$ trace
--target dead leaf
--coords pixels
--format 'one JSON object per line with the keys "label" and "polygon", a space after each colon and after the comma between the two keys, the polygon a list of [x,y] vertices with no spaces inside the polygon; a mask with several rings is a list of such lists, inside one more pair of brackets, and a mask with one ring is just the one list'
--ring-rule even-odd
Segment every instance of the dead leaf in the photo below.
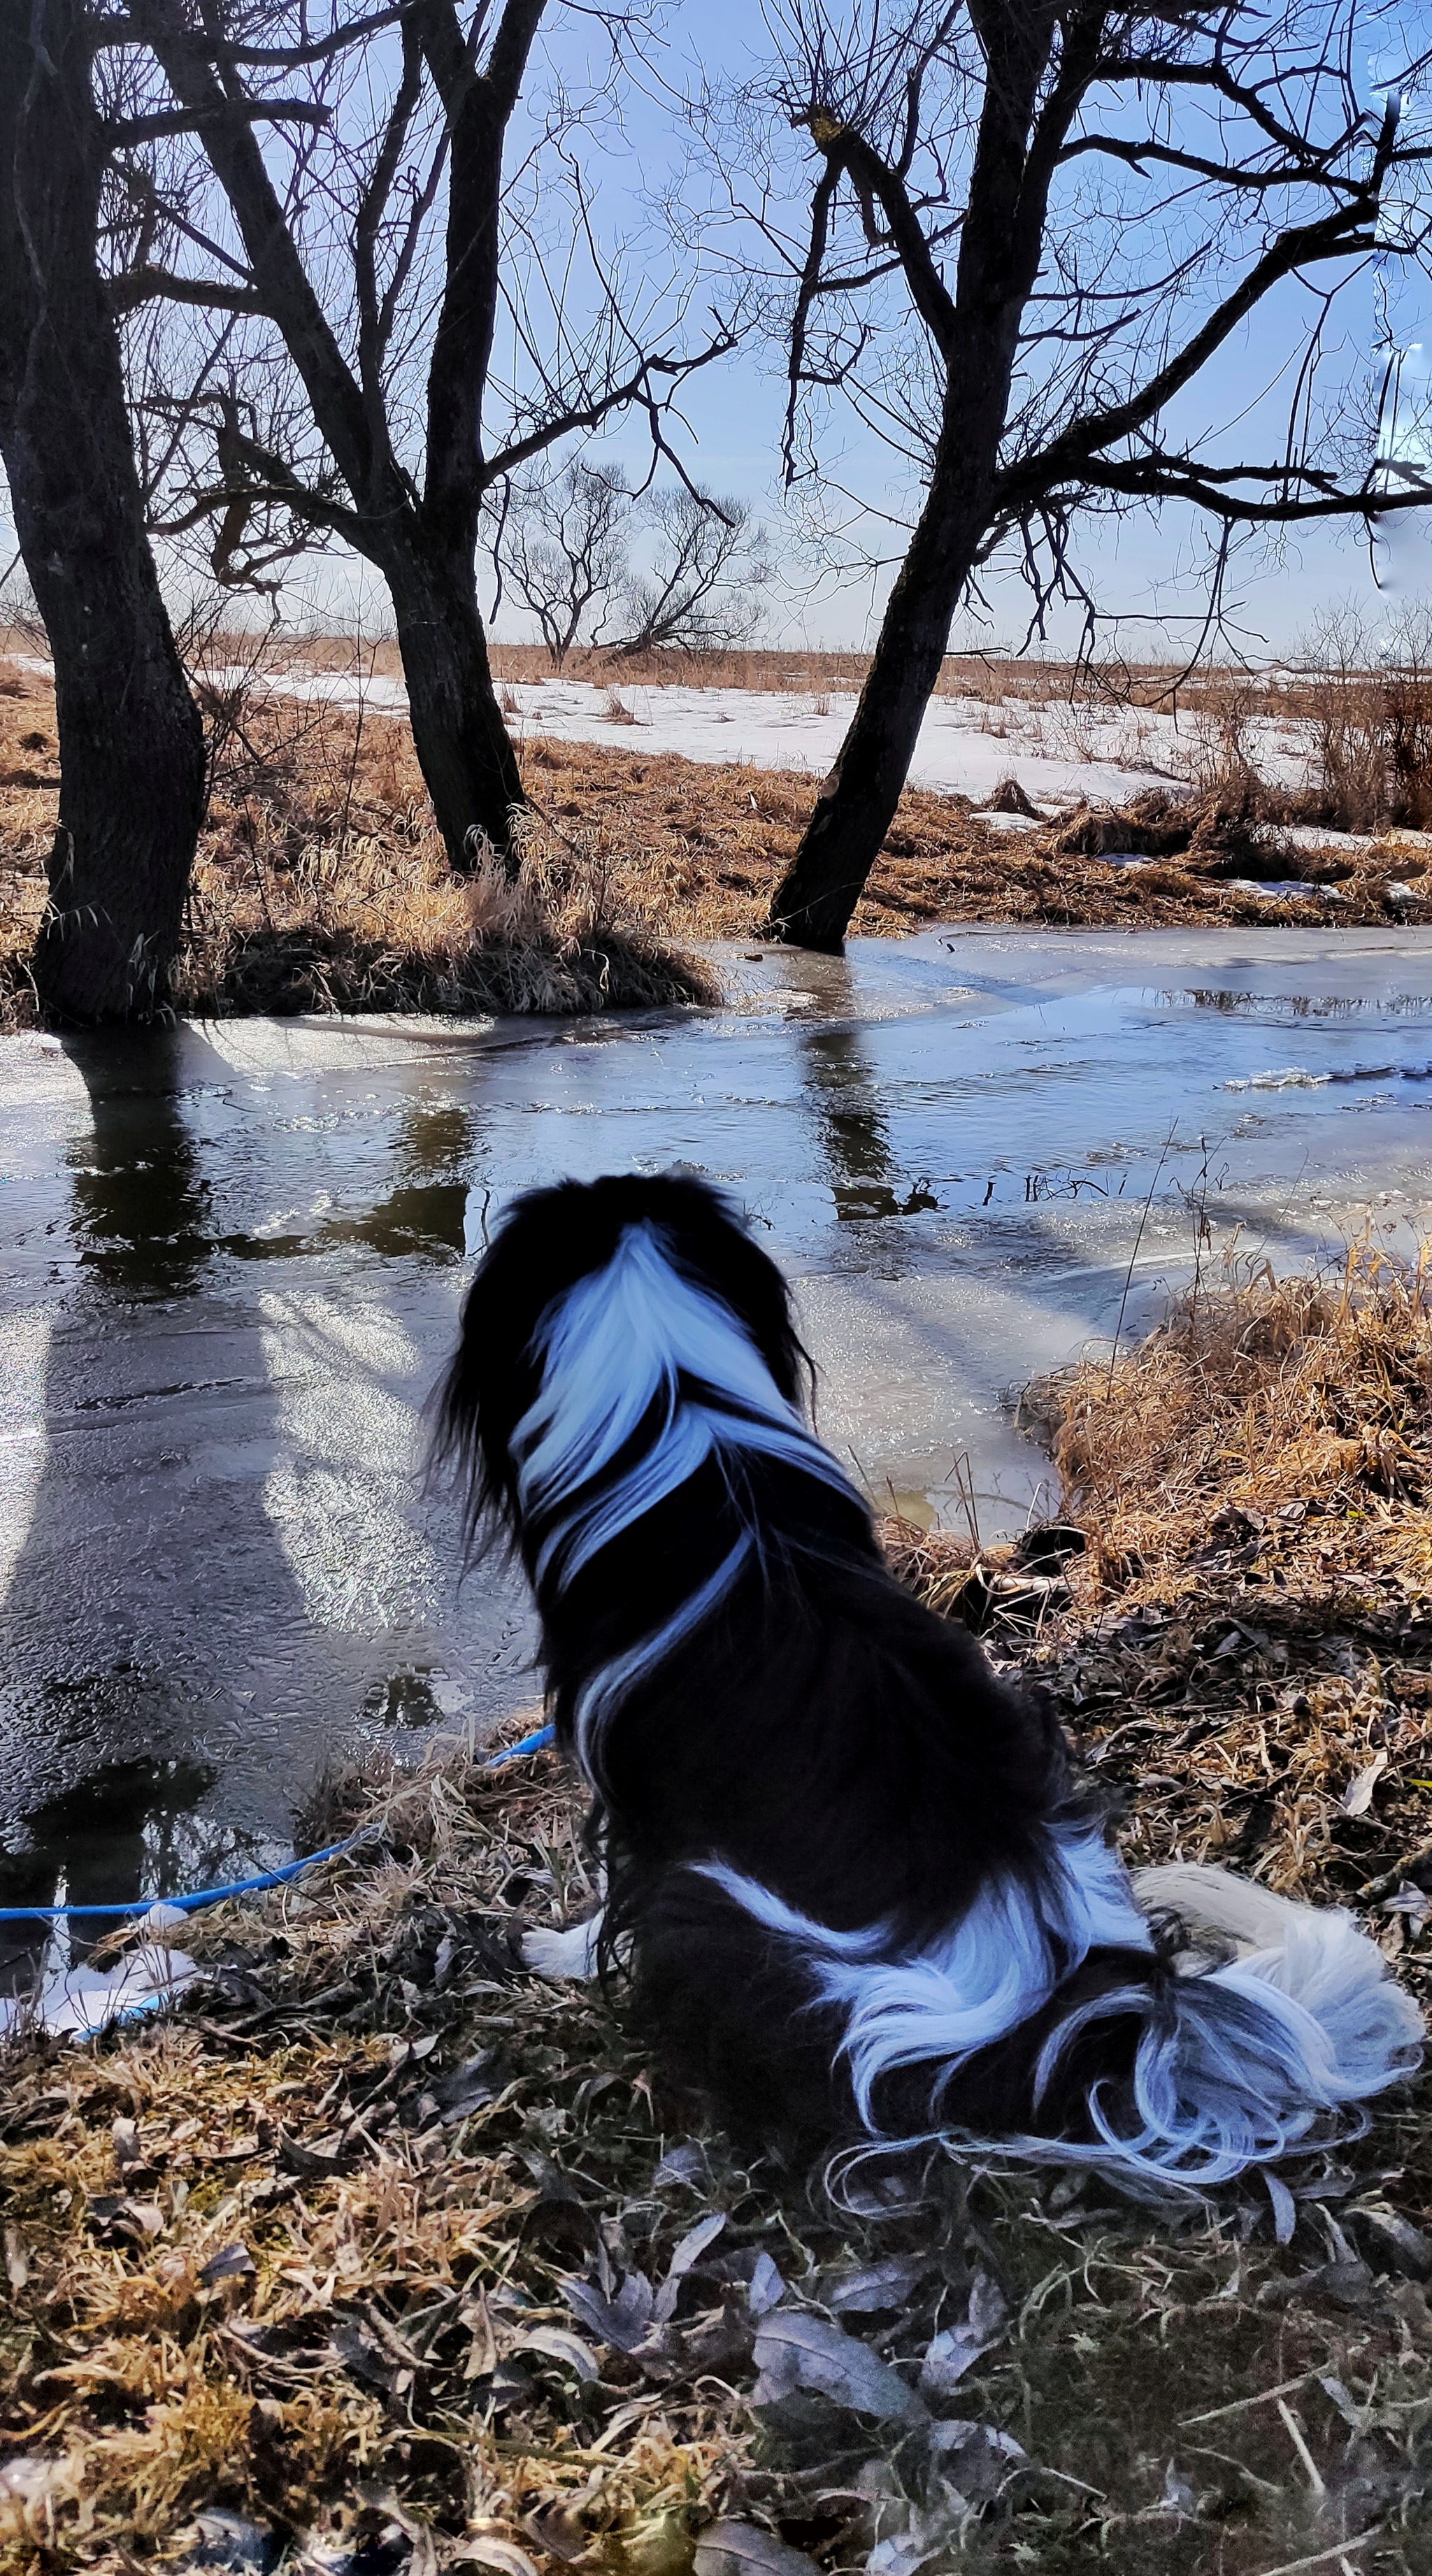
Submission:
{"label": "dead leaf", "polygon": [[600,2375],[598,2362],[590,2347],[575,2333],[558,2327],[538,2327],[510,2347],[513,2352],[535,2351],[564,2363],[575,2371],[579,2379],[586,2383],[596,2382]]}
{"label": "dead leaf", "polygon": [[653,2316],[656,2322],[665,2324],[674,2314],[683,2280],[705,2249],[723,2232],[726,2222],[724,2213],[715,2212],[699,2222],[682,2237],[673,2253],[666,2278],[654,2301]]}
{"label": "dead leaf", "polygon": [[1297,2223],[1297,2206],[1292,2194],[1280,2177],[1264,2167],[1262,2177],[1272,2203],[1275,2239],[1279,2245],[1286,2245],[1291,2242]]}
{"label": "dead leaf", "polygon": [[688,2142],[667,2152],[656,2166],[652,2179],[656,2186],[678,2183],[693,2185],[701,2179],[706,2169],[706,2151],[695,2142]]}
{"label": "dead leaf", "polygon": [[606,2299],[589,2283],[575,2278],[562,2283],[563,2297],[600,2340],[625,2353],[632,2353],[645,2339],[653,2321],[655,2297],[650,2281],[641,2272],[628,2273],[611,2299]]}
{"label": "dead leaf", "polygon": [[198,2276],[202,2285],[211,2287],[224,2280],[254,2274],[256,2267],[247,2246],[236,2242],[222,2248],[201,2267]]}
{"label": "dead leaf", "polygon": [[397,2366],[388,2359],[378,2338],[368,2327],[356,2320],[336,2318],[330,2330],[329,2343],[331,2352],[355,2378],[385,2394],[393,2393],[398,2375]]}
{"label": "dead leaf", "polygon": [[770,2255],[763,2250],[756,2259],[747,2288],[747,2302],[750,2315],[754,2318],[762,2317],[775,2307],[785,2295],[786,2284]]}
{"label": "dead leaf", "polygon": [[668,2268],[668,2278],[682,2277],[693,2268],[698,2258],[726,2227],[726,2215],[721,2212],[713,2212],[690,2229],[678,2243]]}
{"label": "dead leaf", "polygon": [[815,2576],[814,2562],[802,2552],[791,2547],[758,2526],[733,2519],[721,2519],[708,2526],[697,2538],[694,2560],[695,2576]]}
{"label": "dead leaf", "polygon": [[576,2514],[558,2502],[524,2517],[523,2527],[546,2554],[564,2563],[571,2563],[581,2558],[592,2545],[593,2533]]}
{"label": "dead leaf", "polygon": [[432,2099],[444,2125],[454,2125],[474,2111],[496,2100],[510,2079],[496,2049],[488,2049],[435,2081],[431,2088]]}
{"label": "dead leaf", "polygon": [[460,2312],[460,2322],[469,2328],[472,2338],[472,2344],[463,2375],[467,2381],[492,2375],[497,2363],[496,2338],[485,2294],[480,2292],[477,2299],[463,2306]]}
{"label": "dead leaf", "polygon": [[1379,1751],[1371,1762],[1354,1777],[1345,1790],[1339,1804],[1339,1812],[1350,1818],[1361,1817],[1369,1811],[1376,1786],[1388,1765],[1388,1754],[1384,1749]]}
{"label": "dead leaf", "polygon": [[753,2395],[756,2406],[773,2404],[798,2389],[814,2390],[850,2410],[885,2420],[923,2421],[926,2411],[916,2395],[887,2363],[839,2326],[805,2312],[782,2309],[762,2318],[757,2330],[754,2353],[760,2375]]}
{"label": "dead leaf", "polygon": [[949,2480],[970,2505],[989,2502],[1007,2482],[1012,2473],[1027,2461],[1027,2454],[1015,2438],[991,2424],[969,2419],[943,2419],[930,2426],[930,2455],[938,2461],[941,2477]]}
{"label": "dead leaf", "polygon": [[874,2264],[843,2271],[827,2282],[822,2293],[826,2303],[838,2314],[866,2314],[901,2308],[933,2268],[926,2255],[895,2256]]}
{"label": "dead leaf", "polygon": [[280,2554],[281,2544],[272,2530],[234,2512],[210,2507],[199,2511],[194,2519],[198,2542],[191,2541],[186,2564],[195,2571],[207,2571],[207,2576],[265,2576]]}
{"label": "dead leaf", "polygon": [[4,2246],[7,2277],[12,2292],[18,2293],[26,2287],[29,2277],[29,2269],[26,2251],[18,2227],[8,2223],[4,2230]]}
{"label": "dead leaf", "polygon": [[496,2576],[539,2576],[533,2559],[513,2541],[497,2536],[480,2535],[467,2537],[454,2544],[450,2557],[454,2563],[473,2563],[496,2571]]}
{"label": "dead leaf", "polygon": [[1350,2214],[1350,2224],[1356,2223],[1357,2232],[1378,2271],[1394,2271],[1412,2280],[1427,2281],[1432,2274],[1432,2241],[1400,2213],[1388,2207],[1364,2207]]}
{"label": "dead leaf", "polygon": [[1394,1894],[1383,1900],[1378,1910],[1392,1915],[1404,1917],[1414,1930],[1420,1931],[1432,1917],[1432,1901],[1423,1889],[1404,1879]]}
{"label": "dead leaf", "polygon": [[309,2144],[280,2129],[278,2140],[279,2159],[290,2171],[307,2178],[318,2178],[335,2175],[342,2171],[346,2160],[342,2138],[338,2132]]}
{"label": "dead leaf", "polygon": [[991,2275],[980,2272],[972,2283],[965,2322],[939,2333],[927,2347],[920,2374],[921,2393],[934,2403],[946,2395],[961,2381],[976,2360],[1003,2337],[1009,2318],[1004,2296]]}

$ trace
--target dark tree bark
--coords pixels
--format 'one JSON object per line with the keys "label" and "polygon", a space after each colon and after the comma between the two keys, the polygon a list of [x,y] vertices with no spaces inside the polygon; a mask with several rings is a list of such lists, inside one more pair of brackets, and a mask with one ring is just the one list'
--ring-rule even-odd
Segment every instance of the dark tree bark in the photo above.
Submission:
{"label": "dark tree bark", "polygon": [[48,634],[55,670],[62,788],[46,910],[33,962],[40,997],[57,1015],[80,1020],[149,1015],[165,998],[203,808],[205,756],[201,722],[180,664],[150,553],[129,425],[117,338],[95,252],[103,147],[91,90],[89,42],[83,0],[0,0],[0,441],[21,551]]}
{"label": "dark tree bark", "polygon": [[[1061,18],[1053,1],[972,0],[970,15],[985,55],[986,81],[952,297],[905,197],[902,174],[887,170],[856,134],[826,146],[828,167],[844,168],[869,202],[880,202],[916,302],[945,366],[945,398],[927,498],[893,589],[856,713],[794,857],[771,902],[770,923],[784,941],[818,949],[838,948],[893,817],[948,644],[953,617],[987,531],[1022,316],[1039,268],[1051,157],[1048,133],[1043,153],[1030,149],[1037,104]],[[1087,15],[1065,71],[1069,103],[1054,101],[1061,143],[1098,51],[1103,12]]]}
{"label": "dark tree bark", "polygon": [[472,547],[450,551],[391,543],[381,564],[392,598],[415,750],[451,866],[470,870],[483,838],[512,864],[512,815],[525,804],[520,771],[493,686],[485,630],[478,605]]}
{"label": "dark tree bark", "polygon": [[825,780],[793,858],[771,901],[769,925],[785,943],[831,953],[839,950],[906,783],[927,706],[939,677],[956,608],[978,552],[982,530],[979,508],[958,489],[964,478],[954,465],[938,472],[889,600],[867,677],[833,768]]}

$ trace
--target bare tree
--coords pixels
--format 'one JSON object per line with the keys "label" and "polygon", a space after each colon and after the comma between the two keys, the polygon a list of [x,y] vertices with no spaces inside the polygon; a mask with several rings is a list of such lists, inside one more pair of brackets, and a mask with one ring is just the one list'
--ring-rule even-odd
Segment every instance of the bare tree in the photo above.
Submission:
{"label": "bare tree", "polygon": [[[196,363],[184,419],[221,418],[220,474],[188,492],[187,518],[206,506],[220,522],[267,511],[340,538],[382,573],[392,600],[418,755],[452,865],[467,868],[481,836],[511,854],[510,813],[523,800],[519,770],[493,689],[474,573],[483,498],[574,434],[589,434],[631,405],[644,415],[655,452],[667,453],[665,422],[675,388],[734,344],[730,325],[717,319],[695,349],[678,348],[691,283],[663,302],[646,282],[629,292],[619,262],[600,251],[573,118],[560,96],[530,124],[518,117],[544,16],[597,21],[618,75],[634,9],[584,10],[578,0],[399,0],[356,17],[338,0],[136,0],[128,13],[97,18],[97,42],[144,46],[164,77],[161,95],[129,120],[133,148],[197,135],[222,199],[211,218],[152,183],[160,219],[114,287],[128,310],[156,301],[221,319]],[[166,468],[172,483],[193,443],[180,435]],[[263,385],[269,431],[256,427],[254,385]],[[580,298],[566,288],[580,254],[584,281]],[[568,238],[554,238],[559,194]],[[503,167],[516,132],[518,170]]]}
{"label": "bare tree", "polygon": [[648,498],[645,512],[659,539],[651,569],[631,582],[622,603],[622,632],[612,649],[624,659],[662,650],[679,650],[689,655],[729,649],[751,642],[766,613],[763,592],[772,575],[764,529],[754,526],[748,504],[731,498],[720,498],[692,484],[656,489]]}
{"label": "bare tree", "polygon": [[[856,714],[770,911],[776,933],[801,945],[838,945],[893,815],[958,606],[1002,547],[1023,562],[1038,624],[1053,597],[1081,597],[1069,539],[1081,512],[1177,502],[1204,513],[1216,532],[1209,616],[1234,532],[1376,516],[1432,501],[1432,475],[1405,473],[1374,433],[1378,393],[1332,320],[1336,305],[1428,251],[1423,163],[1401,104],[1429,64],[1398,0],[1280,0],[1260,11],[1178,0],[1115,7],[1101,0],[883,0],[771,0],[781,59],[760,93],[701,106],[725,202],[757,237],[788,360],[787,482],[819,473],[822,424],[841,401],[893,447],[922,492]],[[1284,370],[1292,390],[1280,431],[1248,452],[1199,422],[1191,397],[1242,332],[1276,355],[1250,393]]]}
{"label": "bare tree", "polygon": [[98,261],[97,233],[107,140],[91,87],[91,36],[86,0],[0,0],[0,443],[21,552],[54,658],[62,782],[58,825],[49,864],[49,897],[32,966],[40,996],[59,1015],[82,1019],[146,1014],[161,1003],[176,946],[205,793],[201,720],[184,679],[149,550],[116,334]]}
{"label": "bare tree", "polygon": [[560,671],[577,643],[600,643],[605,612],[627,581],[634,495],[621,467],[590,463],[581,457],[570,460],[554,478],[517,487],[503,509],[498,547],[503,579],[537,622],[554,671]]}

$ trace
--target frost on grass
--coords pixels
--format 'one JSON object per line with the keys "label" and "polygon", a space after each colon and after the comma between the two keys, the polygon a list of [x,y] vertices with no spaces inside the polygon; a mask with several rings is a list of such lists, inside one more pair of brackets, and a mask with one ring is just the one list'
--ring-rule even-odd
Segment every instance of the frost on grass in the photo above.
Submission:
{"label": "frost on grass", "polygon": [[[372,1842],[293,1889],[192,1922],[203,1984],[166,2023],[72,2046],[32,2037],[0,2069],[0,2172],[9,2296],[0,2318],[0,2529],[7,2572],[253,2563],[382,2576],[470,2565],[507,2576],[570,2566],[622,2576],[916,2576],[916,2570],[1109,2567],[1121,2576],[1259,2576],[1306,2560],[1413,2576],[1432,2550],[1432,2160],[1423,2095],[1393,2098],[1363,2138],[1158,2216],[1082,2176],[988,2176],[956,2156],[847,2170],[836,2202],[794,2162],[735,2143],[663,2086],[620,1997],[530,1980],[515,1965],[523,1927],[581,1913],[591,1898],[576,1811],[553,1758],[484,1776],[457,1750],[412,1775],[340,1785],[310,1821],[316,1845],[368,1817]],[[1422,1569],[1431,1346],[1420,1280],[1362,1259],[1341,1282],[1246,1281],[1202,1299],[1145,1348],[1043,1394],[1062,1422],[1069,1520],[1057,1542],[972,1568],[947,1542],[890,1531],[908,1578],[984,1621],[992,1650],[1044,1678],[1094,1772],[1125,1793],[1133,1857],[1215,1856],[1309,1897],[1356,1903],[1425,2000],[1432,1891],[1432,1635]]]}

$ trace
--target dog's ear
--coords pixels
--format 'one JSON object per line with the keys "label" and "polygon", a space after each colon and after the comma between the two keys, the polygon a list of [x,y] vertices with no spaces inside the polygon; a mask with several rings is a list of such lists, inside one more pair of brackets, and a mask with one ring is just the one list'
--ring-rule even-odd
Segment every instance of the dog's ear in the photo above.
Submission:
{"label": "dog's ear", "polygon": [[557,1189],[529,1192],[511,1205],[476,1270],[463,1303],[458,1346],[429,1403],[431,1474],[451,1474],[459,1488],[465,1539],[471,1551],[495,1542],[514,1543],[517,1532],[517,1471],[511,1436],[536,1395],[539,1371],[530,1351],[540,1318],[566,1282],[553,1271],[560,1266],[560,1232],[553,1222]]}

